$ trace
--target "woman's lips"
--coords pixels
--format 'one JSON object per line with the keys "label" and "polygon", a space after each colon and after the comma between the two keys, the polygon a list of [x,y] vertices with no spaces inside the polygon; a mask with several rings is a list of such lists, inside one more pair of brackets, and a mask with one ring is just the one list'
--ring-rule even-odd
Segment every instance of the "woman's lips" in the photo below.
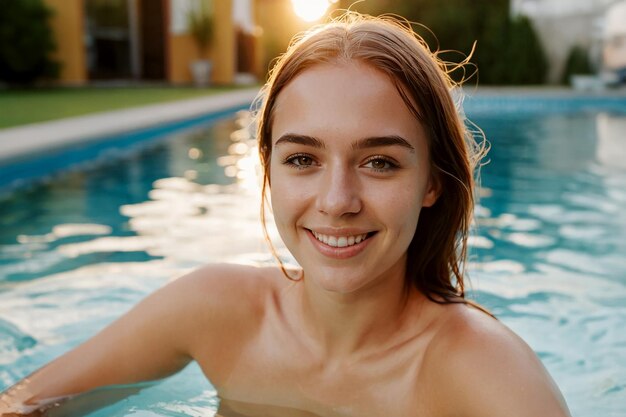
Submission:
{"label": "woman's lips", "polygon": [[309,229],[305,229],[314,246],[319,252],[325,256],[337,259],[346,259],[355,256],[364,250],[375,233],[375,232],[366,233],[348,234],[336,235],[320,233]]}

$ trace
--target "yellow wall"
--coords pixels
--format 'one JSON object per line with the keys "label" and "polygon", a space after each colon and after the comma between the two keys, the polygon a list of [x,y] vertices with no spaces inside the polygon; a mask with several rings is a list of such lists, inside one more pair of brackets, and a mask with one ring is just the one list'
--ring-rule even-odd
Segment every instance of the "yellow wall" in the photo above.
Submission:
{"label": "yellow wall", "polygon": [[189,62],[197,57],[197,49],[193,41],[192,37],[186,34],[170,34],[168,39],[169,43],[169,52],[168,56],[169,66],[169,73],[168,80],[173,83],[187,83],[191,82],[191,75],[189,67]]}
{"label": "yellow wall", "polygon": [[57,50],[54,56],[61,64],[60,81],[65,84],[83,84],[87,79],[85,55],[85,49],[83,41],[83,14],[84,12],[82,0],[45,0],[45,3],[54,11],[51,21],[51,27],[55,35]]}
{"label": "yellow wall", "polygon": [[233,5],[231,0],[213,0],[215,19],[215,34],[212,51],[212,55],[214,66],[212,80],[216,83],[232,83],[236,69],[235,65],[236,57],[236,36],[232,16]]}

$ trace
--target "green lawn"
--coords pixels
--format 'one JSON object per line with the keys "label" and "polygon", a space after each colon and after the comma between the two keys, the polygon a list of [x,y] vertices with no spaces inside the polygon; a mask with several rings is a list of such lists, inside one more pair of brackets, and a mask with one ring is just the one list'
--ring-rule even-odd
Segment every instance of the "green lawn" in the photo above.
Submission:
{"label": "green lawn", "polygon": [[0,129],[4,128],[86,114],[157,103],[200,97],[232,90],[238,87],[218,87],[204,88],[182,87],[117,87],[113,88],[99,87],[86,87],[84,88],[61,88],[22,90],[0,90]]}

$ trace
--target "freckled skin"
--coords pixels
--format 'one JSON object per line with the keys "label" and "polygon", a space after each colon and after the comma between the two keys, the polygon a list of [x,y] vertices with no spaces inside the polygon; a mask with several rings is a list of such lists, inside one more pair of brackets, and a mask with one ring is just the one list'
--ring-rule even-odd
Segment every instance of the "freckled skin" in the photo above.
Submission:
{"label": "freckled skin", "polygon": [[[9,416],[15,404],[82,392],[102,385],[130,383],[167,376],[195,359],[220,393],[220,416],[358,417],[393,416],[438,417],[567,417],[569,413],[558,391],[532,350],[500,322],[466,305],[433,303],[416,290],[403,288],[405,254],[423,207],[432,205],[441,191],[433,186],[424,130],[408,111],[390,80],[372,68],[356,63],[314,66],[297,76],[278,97],[272,139],[276,145],[271,158],[271,200],[280,235],[305,271],[302,281],[286,280],[277,267],[261,268],[237,265],[209,265],[177,280],[154,293],[96,336],[37,372],[17,388],[0,396],[0,416]],[[357,252],[323,246],[308,234],[309,228],[328,235],[369,233],[369,237]],[[362,138],[400,136],[408,145],[362,146]],[[320,146],[282,141],[285,135],[314,137]]]}

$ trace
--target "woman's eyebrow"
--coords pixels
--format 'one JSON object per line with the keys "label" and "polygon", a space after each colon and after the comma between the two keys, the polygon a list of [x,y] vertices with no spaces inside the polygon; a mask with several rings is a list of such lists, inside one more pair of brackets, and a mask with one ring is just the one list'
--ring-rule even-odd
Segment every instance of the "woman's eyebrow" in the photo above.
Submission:
{"label": "woman's eyebrow", "polygon": [[388,135],[386,136],[382,136],[370,137],[359,140],[353,143],[352,146],[353,149],[363,149],[376,147],[389,146],[400,146],[404,147],[408,149],[413,153],[415,153],[415,148],[405,139],[399,136],[395,135]]}
{"label": "woman's eyebrow", "polygon": [[325,144],[317,138],[310,136],[305,135],[295,134],[288,133],[281,136],[276,142],[274,146],[277,146],[284,143],[288,143],[304,145],[322,149],[325,148]]}
{"label": "woman's eyebrow", "polygon": [[[378,136],[361,139],[356,141],[351,145],[352,149],[358,150],[377,147],[392,146],[402,146],[414,153],[416,149],[405,139],[396,135],[388,135],[384,136]],[[274,146],[278,146],[282,144],[289,143],[310,146],[316,148],[323,149],[327,146],[322,141],[314,137],[306,135],[288,133],[281,136],[276,142]]]}

